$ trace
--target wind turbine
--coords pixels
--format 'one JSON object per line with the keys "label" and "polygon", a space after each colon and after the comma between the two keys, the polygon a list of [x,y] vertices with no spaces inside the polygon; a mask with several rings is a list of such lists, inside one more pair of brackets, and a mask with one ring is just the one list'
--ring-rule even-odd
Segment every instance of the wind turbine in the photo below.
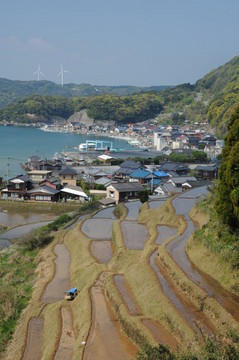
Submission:
{"label": "wind turbine", "polygon": [[38,82],[40,79],[40,75],[44,76],[45,78],[45,75],[41,72],[40,67],[40,65],[39,65],[36,71],[33,73],[34,75],[37,74],[37,78]]}
{"label": "wind turbine", "polygon": [[60,62],[60,71],[57,77],[61,76],[61,84],[62,88],[64,84],[64,73],[70,73],[70,71],[64,70],[62,65]]}

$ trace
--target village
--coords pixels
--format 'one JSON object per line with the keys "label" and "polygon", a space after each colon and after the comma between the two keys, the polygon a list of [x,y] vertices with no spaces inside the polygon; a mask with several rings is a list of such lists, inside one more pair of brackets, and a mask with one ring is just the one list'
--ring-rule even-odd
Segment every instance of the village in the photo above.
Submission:
{"label": "village", "polygon": [[[103,206],[116,204],[120,202],[139,198],[141,193],[146,192],[152,196],[171,196],[177,193],[196,187],[207,185],[218,176],[218,166],[217,157],[221,154],[224,142],[205,130],[205,126],[197,123],[193,125],[185,124],[181,126],[168,126],[164,127],[154,123],[154,120],[149,120],[143,123],[116,127],[109,125],[103,127],[87,125],[69,121],[65,124],[45,127],[45,131],[61,131],[86,133],[100,138],[100,134],[107,136],[124,138],[134,146],[133,150],[127,150],[117,151],[110,146],[98,147],[98,143],[104,144],[105,142],[90,140],[85,144],[80,144],[76,151],[64,153],[51,159],[42,159],[37,156],[30,156],[27,162],[23,165],[24,173],[7,180],[1,191],[1,199],[8,200],[58,202],[83,202],[91,200],[94,196],[98,196],[99,200]],[[160,159],[157,163],[154,159]]]}

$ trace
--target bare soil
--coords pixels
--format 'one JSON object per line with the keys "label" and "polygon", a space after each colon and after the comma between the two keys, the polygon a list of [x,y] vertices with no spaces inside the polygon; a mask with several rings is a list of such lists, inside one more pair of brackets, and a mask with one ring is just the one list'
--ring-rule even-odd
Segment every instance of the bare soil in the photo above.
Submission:
{"label": "bare soil", "polygon": [[39,318],[32,318],[29,323],[28,328],[28,332],[25,350],[22,359],[25,360],[41,360],[41,351],[43,336],[44,325],[44,321],[42,317],[37,317]]}
{"label": "bare soil", "polygon": [[173,337],[171,333],[164,328],[161,324],[150,319],[143,319],[142,322],[150,331],[157,342],[164,345],[168,345],[171,350],[175,351],[178,347],[179,345],[177,340]]}
{"label": "bare soil", "polygon": [[102,274],[99,279],[90,291],[93,309],[92,320],[92,324],[86,345],[83,358],[85,360],[125,360],[129,360],[136,357],[137,348],[126,336],[120,329],[120,325],[115,315],[107,302],[103,293],[102,284]]}
{"label": "bare soil", "polygon": [[107,240],[103,241],[104,240],[99,241],[95,241],[95,240],[91,242],[91,247],[90,249],[92,254],[94,258],[96,258],[98,262],[102,264],[106,264],[111,260],[113,255],[112,252],[111,242]]}
{"label": "bare soil", "polygon": [[114,281],[117,288],[121,296],[123,301],[127,307],[131,315],[142,315],[142,311],[137,303],[131,290],[125,279],[124,275],[117,274],[119,275],[114,275]]}
{"label": "bare soil", "polygon": [[71,313],[68,308],[63,307],[62,309],[61,307],[62,325],[62,331],[59,345],[58,349],[54,358],[54,360],[63,360],[70,359],[72,358],[73,350],[75,339],[75,335],[73,329],[72,318]]}

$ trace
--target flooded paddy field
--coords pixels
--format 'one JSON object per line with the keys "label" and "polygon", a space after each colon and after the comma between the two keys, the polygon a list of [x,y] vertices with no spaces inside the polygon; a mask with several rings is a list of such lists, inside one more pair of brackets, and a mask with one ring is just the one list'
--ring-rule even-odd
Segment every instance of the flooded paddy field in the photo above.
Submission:
{"label": "flooded paddy field", "polygon": [[93,218],[95,219],[100,218],[104,218],[113,219],[115,218],[114,213],[115,207],[109,207],[107,208],[106,208],[102,210],[101,210],[92,217]]}
{"label": "flooded paddy field", "polygon": [[121,221],[121,226],[123,234],[125,246],[127,250],[143,250],[146,242],[147,241],[148,233],[147,227],[145,225],[139,224],[135,221]]}
{"label": "flooded paddy field", "polygon": [[158,235],[156,239],[155,243],[159,245],[163,244],[165,241],[172,237],[177,235],[177,229],[166,226],[162,225],[164,226],[157,226]]}
{"label": "flooded paddy field", "polygon": [[103,239],[106,240],[110,240],[112,236],[112,232],[113,224],[114,220],[112,219],[98,218],[96,219],[89,219],[85,220],[83,224],[81,229],[84,234],[90,239],[94,239],[99,240]]}
{"label": "flooded paddy field", "polygon": [[111,308],[107,302],[103,293],[102,282],[102,274],[96,283],[90,290],[92,302],[93,312],[92,323],[89,336],[86,345],[83,358],[85,360],[99,359],[100,360],[130,360],[136,357],[137,348],[126,336],[121,330],[119,322]]}
{"label": "flooded paddy field", "polygon": [[198,312],[195,306],[191,303],[183,296],[178,293],[177,292],[170,283],[168,277],[167,279],[159,268],[155,260],[157,259],[157,250],[155,250],[150,258],[150,264],[158,278],[160,286],[163,291],[167,297],[181,316],[196,333],[201,336],[203,333],[210,334],[212,329],[208,320],[203,318],[203,314]]}
{"label": "flooded paddy field", "polygon": [[58,244],[54,246],[54,251],[57,257],[55,260],[55,273],[53,278],[48,284],[45,289],[41,299],[44,304],[52,303],[64,299],[64,294],[70,287],[70,277],[69,273],[70,265],[70,254],[64,244]]}
{"label": "flooded paddy field", "polygon": [[95,240],[91,242],[91,244],[90,251],[94,258],[96,258],[99,263],[106,264],[111,260],[113,255],[112,252],[111,242],[108,240],[99,240],[97,241]]}
{"label": "flooded paddy field", "polygon": [[142,204],[140,201],[134,201],[132,202],[128,202],[124,204],[125,206],[128,210],[127,217],[126,215],[126,220],[138,220],[139,210]]}

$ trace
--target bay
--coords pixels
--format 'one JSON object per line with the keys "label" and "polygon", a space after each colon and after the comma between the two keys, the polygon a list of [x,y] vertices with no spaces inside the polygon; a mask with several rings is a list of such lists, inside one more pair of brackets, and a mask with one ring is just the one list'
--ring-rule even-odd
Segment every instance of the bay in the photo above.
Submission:
{"label": "bay", "polygon": [[[28,127],[0,126],[0,177],[6,178],[10,178],[23,173],[20,164],[26,162],[29,156],[36,155],[42,158],[52,158],[56,152],[61,153],[62,151],[66,152],[73,151],[74,147],[78,147],[80,143],[84,143],[88,140],[102,140],[112,142],[113,148],[116,149],[132,149],[131,145],[124,140],[115,138],[110,138],[106,136],[100,136],[66,133],[45,132],[39,129]],[[8,169],[8,175],[7,172],[7,167]]]}

